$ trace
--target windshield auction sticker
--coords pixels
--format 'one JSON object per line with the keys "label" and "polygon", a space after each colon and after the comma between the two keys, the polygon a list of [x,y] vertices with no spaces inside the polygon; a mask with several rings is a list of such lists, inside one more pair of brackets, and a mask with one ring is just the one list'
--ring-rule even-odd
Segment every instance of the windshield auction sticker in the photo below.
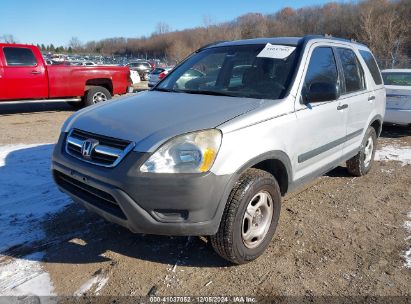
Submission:
{"label": "windshield auction sticker", "polygon": [[258,57],[267,58],[280,59],[284,59],[288,57],[295,49],[296,48],[291,46],[277,45],[273,45],[269,43],[267,43],[263,50],[256,56]]}

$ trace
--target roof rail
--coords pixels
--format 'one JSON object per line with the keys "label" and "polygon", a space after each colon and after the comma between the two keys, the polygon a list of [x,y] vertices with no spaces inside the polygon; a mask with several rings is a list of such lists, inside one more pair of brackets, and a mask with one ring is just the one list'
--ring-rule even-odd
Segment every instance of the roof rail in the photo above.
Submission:
{"label": "roof rail", "polygon": [[309,40],[322,38],[324,39],[328,39],[336,41],[341,41],[353,43],[364,45],[364,44],[359,42],[352,38],[350,39],[335,37],[329,34],[326,34],[322,35],[307,35],[303,37],[303,39],[305,43],[309,41]]}
{"label": "roof rail", "polygon": [[222,40],[220,41],[216,41],[205,45],[196,50],[195,53],[197,53],[203,50],[204,49],[209,47],[220,43],[227,42],[226,40]]}

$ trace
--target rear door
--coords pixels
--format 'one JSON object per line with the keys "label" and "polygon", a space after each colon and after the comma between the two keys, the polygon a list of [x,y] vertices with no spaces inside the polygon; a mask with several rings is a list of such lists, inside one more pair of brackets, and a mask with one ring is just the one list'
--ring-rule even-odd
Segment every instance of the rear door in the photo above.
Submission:
{"label": "rear door", "polygon": [[17,46],[5,46],[1,49],[4,60],[3,82],[6,89],[5,94],[0,96],[1,99],[29,99],[48,98],[48,82],[45,68],[42,62],[37,59],[33,50],[31,47]]}
{"label": "rear door", "polygon": [[337,47],[336,52],[340,67],[342,78],[342,89],[340,99],[345,112],[346,112],[346,137],[343,154],[347,154],[354,151],[357,151],[362,141],[362,135],[366,128],[369,117],[373,110],[375,98],[372,91],[368,91],[366,85],[364,71],[353,49],[343,46],[345,47]]}
{"label": "rear door", "polygon": [[340,104],[340,100],[331,100],[322,102],[308,103],[304,104],[303,100],[309,88],[313,83],[324,82],[331,82],[339,85],[339,76],[333,48],[327,45],[319,45],[310,49],[308,58],[310,58],[306,70],[303,83],[296,101],[295,109],[299,127],[296,136],[294,148],[297,153],[293,161],[296,169],[295,178],[300,179],[311,175],[312,174],[316,175],[321,173],[341,159],[343,146],[346,133],[345,116],[344,111],[339,108]]}

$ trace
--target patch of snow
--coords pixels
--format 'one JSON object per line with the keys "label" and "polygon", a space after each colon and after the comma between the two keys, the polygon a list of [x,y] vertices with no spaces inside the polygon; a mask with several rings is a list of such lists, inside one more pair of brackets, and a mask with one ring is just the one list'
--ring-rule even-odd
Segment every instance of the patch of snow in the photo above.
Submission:
{"label": "patch of snow", "polygon": [[109,278],[107,276],[106,278],[102,278],[99,282],[95,290],[95,294],[98,295],[100,294],[100,290],[107,284]]}
{"label": "patch of snow", "polygon": [[405,240],[409,242],[408,246],[409,244],[408,250],[405,251],[403,255],[405,262],[404,266],[411,269],[411,212],[407,212],[409,213],[407,215],[410,220],[409,221],[405,221],[404,226],[409,235]]}
{"label": "patch of snow", "polygon": [[402,163],[402,166],[409,165],[411,165],[411,147],[409,146],[400,146],[386,145],[388,146],[383,146],[382,149],[376,151],[375,156],[375,160],[380,161],[398,161]]}
{"label": "patch of snow", "polygon": [[69,198],[58,190],[53,181],[50,170],[50,161],[53,148],[53,144],[21,145],[8,145],[0,147],[0,262],[0,295],[20,296],[27,295],[45,296],[53,294],[53,285],[47,272],[42,269],[41,262],[44,256],[44,252],[37,252],[14,259],[4,252],[14,246],[23,245],[27,246],[34,242],[43,240],[46,236],[41,223],[54,213],[58,212],[70,202]]}
{"label": "patch of snow", "polygon": [[83,284],[80,287],[74,294],[74,296],[81,296],[92,290],[94,286],[94,293],[99,296],[99,291],[106,285],[108,281],[108,277],[102,274],[99,274],[94,276]]}
{"label": "patch of snow", "polygon": [[43,271],[39,262],[44,258],[44,252],[38,252],[13,260],[8,263],[0,265],[0,296],[47,296],[54,295],[53,291],[53,287],[48,273]]}
{"label": "patch of snow", "polygon": [[43,231],[38,224],[45,216],[50,215],[60,210],[70,202],[67,196],[60,192],[53,182],[50,170],[50,162],[53,146],[52,144],[43,144],[39,145],[8,145],[0,147],[0,252],[16,245],[43,239],[45,235]]}

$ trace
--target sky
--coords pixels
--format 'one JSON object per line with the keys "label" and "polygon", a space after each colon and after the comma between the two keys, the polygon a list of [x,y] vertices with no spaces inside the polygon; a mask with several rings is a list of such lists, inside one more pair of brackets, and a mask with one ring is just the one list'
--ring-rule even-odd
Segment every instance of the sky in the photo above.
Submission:
{"label": "sky", "polygon": [[204,17],[218,23],[232,20],[243,14],[251,12],[257,12],[265,14],[273,13],[287,6],[297,8],[314,5],[321,5],[332,0],[293,0],[289,1],[267,0],[193,0],[189,1],[179,0],[136,1],[130,0],[72,0],[68,1],[58,0],[1,0],[0,36],[7,34],[12,34],[19,43],[36,44],[48,44],[52,43],[56,46],[66,46],[72,37],[77,37],[83,42],[113,37],[135,37],[148,36],[154,32],[158,23],[163,22],[168,24],[172,30],[180,30],[204,25]]}

